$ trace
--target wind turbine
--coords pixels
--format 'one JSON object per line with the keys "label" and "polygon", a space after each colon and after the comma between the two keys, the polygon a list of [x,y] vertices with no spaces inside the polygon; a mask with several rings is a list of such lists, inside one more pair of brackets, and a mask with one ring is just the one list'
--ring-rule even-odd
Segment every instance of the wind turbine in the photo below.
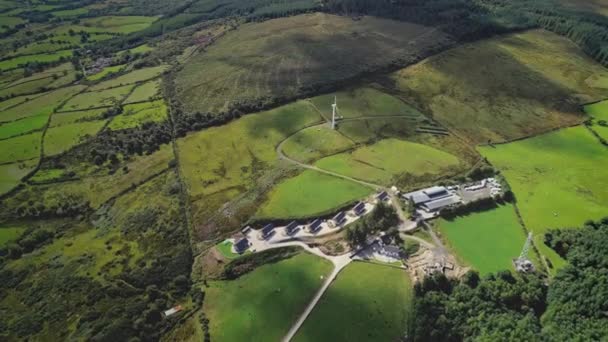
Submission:
{"label": "wind turbine", "polygon": [[336,122],[337,106],[337,96],[334,96],[334,102],[332,105],[332,117],[331,128],[334,129],[335,129]]}

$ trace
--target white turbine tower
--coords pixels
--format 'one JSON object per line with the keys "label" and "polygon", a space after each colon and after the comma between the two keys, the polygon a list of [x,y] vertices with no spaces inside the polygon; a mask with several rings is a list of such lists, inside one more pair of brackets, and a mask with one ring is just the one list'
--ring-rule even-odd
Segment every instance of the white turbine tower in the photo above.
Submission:
{"label": "white turbine tower", "polygon": [[334,102],[332,105],[332,117],[331,128],[334,129],[335,129],[336,120],[337,108],[337,96],[334,96]]}

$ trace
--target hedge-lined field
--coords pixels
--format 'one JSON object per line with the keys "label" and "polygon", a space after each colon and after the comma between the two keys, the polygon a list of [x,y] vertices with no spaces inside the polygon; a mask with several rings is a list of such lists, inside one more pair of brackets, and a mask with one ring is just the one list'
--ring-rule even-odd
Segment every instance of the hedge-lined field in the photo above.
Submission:
{"label": "hedge-lined field", "polygon": [[525,224],[534,233],[542,253],[549,257],[555,266],[563,264],[556,254],[542,243],[542,234],[551,228],[580,227],[586,220],[604,218],[608,209],[608,173],[603,171],[608,165],[608,155],[604,146],[584,127],[574,127],[495,147],[480,147],[479,151],[496,167],[502,171],[517,198],[517,202]]}
{"label": "hedge-lined field", "polygon": [[[450,221],[441,219],[438,224],[438,229],[450,248],[467,264],[484,275],[504,270],[513,270],[512,260],[518,257],[523,247],[526,237],[522,227],[519,223],[516,214],[512,205],[504,205],[495,209],[481,212],[476,212]],[[534,252],[532,250],[528,256],[533,257]]]}
{"label": "hedge-lined field", "polygon": [[215,341],[260,341],[279,340],[284,336],[323,282],[323,277],[330,273],[332,266],[328,261],[306,253],[302,253],[285,260],[261,266],[251,272],[231,281],[211,281],[206,289],[206,296],[203,309],[210,321],[210,334]]}
{"label": "hedge-lined field", "polygon": [[335,341],[395,341],[402,337],[407,328],[408,320],[411,309],[413,294],[411,281],[405,270],[391,267],[359,262],[354,262],[349,265],[341,272],[315,307],[294,338],[294,342]]}

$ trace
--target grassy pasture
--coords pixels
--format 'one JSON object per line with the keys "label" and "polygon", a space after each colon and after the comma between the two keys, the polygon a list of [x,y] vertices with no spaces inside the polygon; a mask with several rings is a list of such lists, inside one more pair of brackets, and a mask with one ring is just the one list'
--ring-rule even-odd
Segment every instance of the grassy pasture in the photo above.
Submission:
{"label": "grassy pasture", "polygon": [[66,10],[54,11],[53,10],[52,15],[59,18],[66,18],[75,17],[84,14],[88,13],[88,9],[84,8],[78,8],[74,9]]}
{"label": "grassy pasture", "polygon": [[214,247],[221,253],[221,255],[227,259],[234,259],[239,257],[241,255],[236,253],[232,252],[232,249],[233,243],[229,241],[224,241]]}
{"label": "grassy pasture", "polygon": [[306,162],[318,159],[324,156],[343,151],[353,147],[354,143],[335,130],[331,129],[328,124],[320,126],[314,126],[301,131],[288,138],[282,146],[282,151],[289,157],[299,161]]}
{"label": "grassy pasture", "polygon": [[369,143],[385,138],[407,138],[415,136],[418,125],[418,121],[407,117],[401,118],[387,118],[365,119],[340,122],[337,127],[342,134],[353,141],[360,144]]}
{"label": "grassy pasture", "polygon": [[87,136],[95,136],[104,126],[106,122],[105,120],[100,120],[96,121],[92,121],[82,122],[53,127],[47,129],[44,141],[44,152],[45,156],[52,156],[66,151],[82,142]]}
{"label": "grassy pasture", "polygon": [[134,86],[132,84],[119,87],[97,91],[89,91],[81,93],[73,97],[61,107],[61,111],[74,110],[83,110],[92,109],[98,107],[109,107],[121,102],[128,95],[129,95]]}
{"label": "grassy pasture", "polygon": [[126,104],[137,102],[148,101],[157,97],[160,91],[161,80],[159,79],[149,81],[137,86],[132,93],[124,102]]}
{"label": "grassy pasture", "polygon": [[603,171],[608,164],[608,156],[604,147],[585,127],[574,127],[495,147],[480,147],[479,151],[496,167],[501,170],[517,197],[520,211],[526,225],[535,235],[535,240],[542,253],[549,258],[556,268],[564,262],[542,242],[542,234],[551,228],[579,227],[587,220],[604,218],[608,210],[608,175]]}
{"label": "grassy pasture", "polygon": [[0,124],[0,139],[4,139],[25,133],[35,130],[38,130],[44,127],[48,120],[48,116],[33,116],[35,117],[30,117],[8,123]]}
{"label": "grassy pasture", "polygon": [[585,119],[577,104],[607,97],[608,89],[589,85],[588,78],[599,75],[606,79],[608,75],[603,67],[588,57],[567,39],[545,31],[528,31],[520,33],[463,45],[431,57],[418,64],[394,73],[391,79],[404,98],[444,125],[475,143],[484,143],[490,140],[497,142],[542,133],[553,128],[580,122]]}
{"label": "grassy pasture", "polygon": [[151,177],[167,169],[169,161],[173,159],[173,151],[169,145],[162,145],[160,150],[150,155],[136,157],[126,164],[128,172],[118,171],[113,174],[101,173],[94,173],[75,181],[59,183],[31,186],[8,199],[8,205],[14,205],[27,202],[31,200],[47,207],[61,206],[69,198],[80,198],[84,201],[88,201],[93,208],[97,208],[109,199],[127,189],[134,184],[138,184]]}
{"label": "grassy pasture", "polygon": [[396,268],[359,262],[354,262],[346,267],[338,276],[313,310],[294,338],[294,342],[315,341],[394,341],[399,339],[406,329],[413,294],[411,281],[405,271]]}
{"label": "grassy pasture", "polygon": [[19,24],[26,22],[25,20],[19,17],[4,16],[0,16],[0,22],[2,26],[6,25],[7,26],[11,27],[11,28]]}
{"label": "grassy pasture", "polygon": [[64,40],[62,36],[59,40],[62,42],[54,40],[48,39],[29,43],[18,48],[5,53],[6,58],[10,56],[14,57],[26,55],[42,54],[65,50],[69,50],[78,47],[79,42],[72,42],[67,39]]}
{"label": "grassy pasture", "polygon": [[69,112],[64,112],[54,113],[51,119],[50,127],[53,127],[80,122],[97,120],[102,118],[102,114],[104,113],[106,109],[94,109],[90,110],[79,111]]}
{"label": "grassy pasture", "polygon": [[[229,32],[204,52],[190,58],[179,73],[176,82],[178,95],[188,111],[221,111],[238,102],[253,102],[262,101],[269,96],[281,98],[298,96],[306,89],[345,80],[366,71],[385,66],[398,59],[406,61],[419,54],[424,54],[429,48],[444,44],[447,38],[440,33],[429,28],[413,24],[369,17],[356,21],[346,17],[315,13],[241,25],[237,30]],[[426,33],[425,39],[409,45],[408,43]]]}
{"label": "grassy pasture", "polygon": [[315,163],[317,167],[359,179],[382,184],[387,186],[395,183],[397,177],[418,176],[427,176],[433,178],[443,175],[453,173],[453,170],[462,168],[459,158],[447,152],[422,144],[395,139],[385,139],[368,146],[361,147],[353,151],[338,154],[321,159]]}
{"label": "grassy pasture", "polygon": [[0,97],[10,97],[27,94],[31,97],[35,97],[32,94],[56,88],[67,85],[75,80],[75,73],[72,67],[66,69],[64,65],[50,69],[44,72],[38,73],[28,77],[21,78],[11,83],[0,86]]}
{"label": "grassy pasture", "polygon": [[335,95],[337,102],[339,115],[345,118],[361,117],[366,116],[386,116],[397,115],[410,116],[418,119],[422,114],[412,107],[406,104],[397,98],[376,89],[367,87],[363,87],[319,96],[310,99],[326,118],[331,119],[332,107]]}
{"label": "grassy pasture", "polygon": [[81,21],[83,25],[88,25],[94,28],[98,31],[105,32],[126,34],[129,33],[142,30],[151,25],[151,24],[158,19],[156,17],[134,16],[106,16],[102,17],[90,18]]}
{"label": "grassy pasture", "polygon": [[26,95],[14,97],[10,99],[0,102],[0,113],[6,110],[7,109],[23,103],[40,96],[45,94],[46,93],[42,93],[40,94],[30,95]]}
{"label": "grassy pasture", "polygon": [[4,140],[0,140],[0,158],[0,163],[9,163],[11,162],[27,160],[39,157],[40,151],[41,131],[28,134]]}
{"label": "grassy pasture", "polygon": [[131,84],[148,80],[154,78],[158,76],[163,72],[169,67],[166,65],[159,66],[140,69],[136,70],[112,79],[103,82],[91,87],[90,90],[93,91],[102,90],[115,87]]}
{"label": "grassy pasture", "polygon": [[99,80],[110,74],[115,73],[116,73],[122,70],[125,66],[124,64],[120,65],[106,67],[101,71],[95,74],[86,76],[87,80],[94,81]]}
{"label": "grassy pasture", "polygon": [[306,170],[295,177],[287,179],[276,186],[268,195],[268,199],[258,210],[256,217],[261,219],[272,218],[305,218],[320,214],[329,212],[333,209],[365,197],[371,193],[372,189],[354,182],[310,170]]}
{"label": "grassy pasture", "polygon": [[0,112],[0,121],[6,122],[34,116],[48,116],[64,101],[74,95],[83,90],[86,87],[77,85],[58,89],[37,97],[33,98],[18,105],[11,107]]}
{"label": "grassy pasture", "polygon": [[305,101],[300,101],[268,111],[245,116],[226,125],[210,128],[187,136],[178,140],[178,146],[180,153],[180,165],[187,182],[189,190],[191,196],[208,195],[233,188],[243,187],[248,188],[254,185],[255,179],[266,169],[277,163],[277,156],[275,147],[278,143],[296,131],[306,126],[321,120],[319,115],[310,104]]}
{"label": "grassy pasture", "polygon": [[16,163],[0,165],[0,194],[3,194],[12,189],[19,184],[21,179],[34,169],[38,162],[37,158],[32,160],[30,160]]}
{"label": "grassy pasture", "polygon": [[158,100],[158,101],[133,104],[124,106],[123,113],[113,118],[108,126],[108,129],[115,130],[125,129],[139,126],[146,122],[159,122],[167,119],[167,107],[163,100]]}
{"label": "grassy pasture", "polygon": [[9,243],[19,238],[19,237],[23,232],[26,229],[22,227],[6,227],[2,226],[4,227],[0,227],[0,247],[6,246]]}
{"label": "grassy pasture", "polygon": [[328,261],[306,253],[302,253],[288,259],[275,263],[264,265],[251,272],[231,281],[215,281],[209,283],[203,308],[210,321],[210,333],[214,341],[277,341],[282,338],[321,285],[323,277],[330,273],[332,266]]}
{"label": "grassy pasture", "polygon": [[62,57],[65,58],[72,56],[72,50],[62,50],[49,53],[44,53],[17,57],[2,61],[0,61],[0,70],[8,70],[17,68],[29,62],[54,62],[60,60]]}
{"label": "grassy pasture", "polygon": [[136,54],[141,54],[149,52],[154,50],[155,48],[147,44],[143,44],[127,50],[125,50],[118,52],[118,56],[125,54],[125,53]]}
{"label": "grassy pasture", "polygon": [[602,101],[591,104],[584,106],[584,110],[587,114],[591,116],[597,120],[604,120],[608,121],[608,100],[604,101]]}
{"label": "grassy pasture", "polygon": [[513,270],[512,259],[517,258],[523,247],[526,236],[518,220],[512,205],[504,205],[492,210],[475,213],[449,221],[440,218],[438,228],[447,243],[466,264],[479,271],[483,275],[503,270]]}

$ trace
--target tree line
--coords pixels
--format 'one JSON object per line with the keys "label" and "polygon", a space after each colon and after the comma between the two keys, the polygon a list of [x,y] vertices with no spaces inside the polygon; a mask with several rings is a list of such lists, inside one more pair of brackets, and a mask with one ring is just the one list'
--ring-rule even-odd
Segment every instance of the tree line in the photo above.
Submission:
{"label": "tree line", "polygon": [[531,341],[596,341],[608,339],[608,251],[605,247],[608,243],[608,218],[597,222],[588,221],[583,227],[560,230],[549,230],[544,241],[569,263],[558,271],[554,278],[549,280],[535,274],[513,274],[509,271],[504,271],[481,278],[477,272],[471,271],[459,280],[446,278],[443,274],[434,274],[415,285],[414,314],[407,331],[408,341],[449,341],[480,340],[503,341],[508,340]]}

